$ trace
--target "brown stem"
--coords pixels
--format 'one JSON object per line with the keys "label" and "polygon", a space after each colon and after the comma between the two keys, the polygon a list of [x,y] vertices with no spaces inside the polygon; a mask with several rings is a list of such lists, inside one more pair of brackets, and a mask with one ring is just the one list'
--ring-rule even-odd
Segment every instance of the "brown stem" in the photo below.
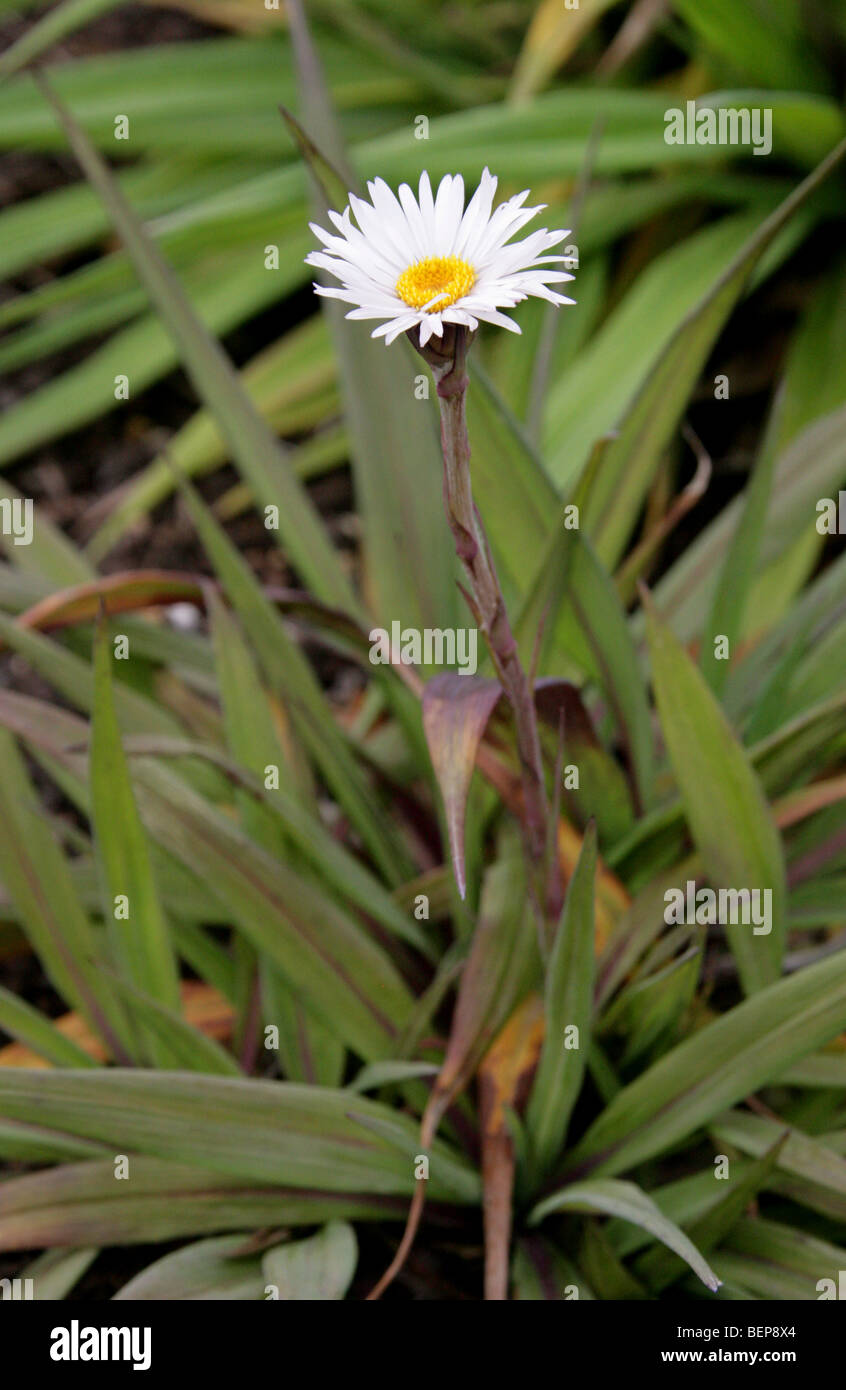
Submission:
{"label": "brown stem", "polygon": [[536,713],[530,682],[521,663],[485,533],[471,493],[470,450],[466,421],[466,392],[468,381],[466,369],[467,330],[457,326],[443,341],[441,350],[423,350],[435,378],[441,414],[441,431],[444,462],[444,496],[447,515],[459,557],[468,576],[474,612],[490,650],[496,671],[513,711],[521,771],[527,847],[534,869],[542,868],[545,859],[548,828],[547,805]]}

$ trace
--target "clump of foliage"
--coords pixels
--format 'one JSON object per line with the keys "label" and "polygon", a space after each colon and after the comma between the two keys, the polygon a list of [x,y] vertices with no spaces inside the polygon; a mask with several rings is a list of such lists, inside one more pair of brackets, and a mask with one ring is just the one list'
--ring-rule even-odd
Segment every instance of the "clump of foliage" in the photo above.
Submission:
{"label": "clump of foliage", "polygon": [[[0,306],[0,363],[13,372],[72,348],[71,361],[8,409],[0,424],[4,466],[118,408],[116,376],[136,395],[182,364],[201,407],[108,503],[86,545],[77,545],[36,505],[31,545],[2,538],[0,637],[11,662],[0,696],[0,950],[36,956],[66,1014],[0,988],[0,1028],[15,1041],[0,1052],[0,1248],[51,1297],[66,1297],[103,1247],[169,1244],[118,1293],[127,1298],[365,1297],[396,1253],[411,1203],[420,1224],[392,1288],[430,1297],[812,1299],[846,1262],[846,772],[846,559],[818,528],[818,505],[846,481],[846,267],[842,259],[844,119],[835,97],[846,39],[844,7],[752,0],[680,0],[668,7],[606,3],[480,8],[477,3],[313,3],[314,47],[298,3],[287,6],[297,45],[272,11],[245,33],[22,70],[75,20],[72,4],[55,10],[0,59],[0,139],[18,148],[73,151],[88,181],[35,196],[0,213],[0,265],[22,288]],[[388,352],[338,315],[301,318],[312,172],[325,187],[347,157],[356,178],[462,172],[471,187],[489,162],[509,191],[531,182],[555,225],[573,226],[577,307],[556,318],[536,301],[517,309],[522,336],[479,334],[468,397],[473,483],[524,664],[535,679],[561,908],[551,941],[539,940],[517,828],[524,809],[511,719],[486,682],[368,661],[372,627],[451,628],[468,622],[442,500],[436,405],[419,390],[420,360],[401,342]],[[773,154],[664,142],[664,112],[688,100],[773,110]],[[129,530],[176,493],[207,559],[206,572],[114,568],[108,560]],[[688,885],[768,890],[772,931],[665,919],[666,893]],[[223,524],[248,507],[260,512],[294,579],[286,588],[261,582]],[[238,371],[216,339],[282,301],[300,317]],[[315,501],[314,480],[349,466],[358,522],[353,550],[338,547]],[[196,484],[228,463],[238,480],[213,508]],[[188,632],[162,620],[188,604],[201,616]]]}

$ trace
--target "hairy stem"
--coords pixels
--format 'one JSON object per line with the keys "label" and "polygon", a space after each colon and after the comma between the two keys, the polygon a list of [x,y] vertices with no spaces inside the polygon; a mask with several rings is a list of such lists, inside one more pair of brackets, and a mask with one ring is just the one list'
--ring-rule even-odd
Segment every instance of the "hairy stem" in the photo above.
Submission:
{"label": "hairy stem", "polygon": [[469,602],[489,648],[498,677],[511,706],[515,724],[523,794],[525,839],[536,878],[545,863],[549,822],[536,713],[531,684],[521,663],[485,533],[473,500],[470,473],[470,448],[466,423],[466,393],[468,381],[466,369],[467,333],[462,327],[454,329],[454,348],[448,359],[428,356],[436,382],[441,416],[441,428],[444,463],[444,495],[447,517],[455,540],[456,550],[469,582]]}

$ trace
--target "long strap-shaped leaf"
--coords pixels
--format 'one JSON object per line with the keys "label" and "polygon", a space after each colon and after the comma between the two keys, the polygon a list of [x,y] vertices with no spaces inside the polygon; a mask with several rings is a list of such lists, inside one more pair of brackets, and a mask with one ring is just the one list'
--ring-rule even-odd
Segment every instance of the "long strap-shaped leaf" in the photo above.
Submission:
{"label": "long strap-shaped leaf", "polygon": [[[0,1208],[0,1250],[34,1249],[42,1245],[138,1245],[223,1231],[239,1231],[238,1243],[243,1246],[243,1232],[263,1227],[310,1225],[337,1216],[355,1220],[396,1219],[405,1207],[403,1197],[355,1192],[343,1193],[237,1180],[200,1167],[134,1153],[129,1155],[129,1181],[116,1182],[113,1156],[100,1156],[5,1180]],[[58,1159],[80,1157],[59,1152],[50,1156]],[[178,1297],[188,1296],[184,1284]],[[84,1141],[73,1141],[81,1151]]]}
{"label": "long strap-shaped leaf", "polygon": [[[146,834],[138,814],[114,706],[109,638],[105,624],[101,624],[97,635],[94,658],[95,685],[90,766],[92,813],[102,875],[104,898],[104,918],[109,925],[115,959],[125,980],[177,1014],[180,1008],[178,970],[168,924],[156,886]],[[160,1066],[174,1065],[178,1059],[158,1033],[142,1027],[141,1034],[150,1057]]]}
{"label": "long strap-shaped leaf", "polygon": [[[112,1070],[52,1073],[0,1068],[0,1117],[27,1122],[35,1118],[45,1131],[101,1141],[121,1152],[149,1154],[255,1183],[330,1191],[409,1194],[415,1185],[414,1158],[420,1147],[416,1122],[388,1106],[342,1090],[239,1078],[199,1076],[195,1073]],[[434,1144],[429,1179],[433,1197],[471,1204],[479,1199],[479,1180],[468,1161],[443,1142]]]}
{"label": "long strap-shaped leaf", "polygon": [[779,978],[784,943],[785,871],[781,841],[762,788],[745,752],[704,679],[669,629],[660,622],[650,605],[646,614],[655,694],[667,747],[685,807],[687,820],[714,888],[742,890],[760,894],[759,906],[770,904],[769,919],[757,913],[754,921],[729,923],[724,926],[747,994]]}
{"label": "long strap-shaped leaf", "polygon": [[529,1217],[530,1224],[538,1224],[545,1216],[560,1211],[599,1213],[621,1217],[645,1228],[688,1263],[706,1285],[713,1290],[717,1290],[721,1282],[689,1238],[663,1214],[651,1198],[634,1184],[610,1179],[593,1179],[555,1192],[538,1204]]}
{"label": "long strap-shaped leaf", "polygon": [[274,491],[279,503],[280,526],[295,564],[317,594],[340,607],[354,611],[358,608],[337,556],[309,499],[281,456],[277,443],[251,402],[221,348],[195,315],[176,277],[145,230],[110,171],[70,112],[52,91],[41,73],[36,78],[65,130],[68,140],[88,179],[106,205],[156,309],[178,347],[185,367],[203,400],[215,416],[234,457],[241,459],[248,474],[263,471],[268,492]]}
{"label": "long strap-shaped leaf", "polygon": [[326,781],[360,833],[374,859],[389,882],[395,884],[410,875],[412,868],[406,848],[387,814],[383,812],[374,793],[355,760],[345,736],[338,727],[309,664],[295,642],[291,640],[279,616],[241,556],[189,484],[184,484],[182,491],[200,537],[229,598],[239,614],[274,689],[286,705],[302,743],[316,762]]}
{"label": "long strap-shaped leaf", "polygon": [[[403,341],[390,350],[372,340],[366,327],[346,320],[342,306],[332,299],[322,299],[337,355],[351,445],[357,505],[364,526],[368,589],[374,610],[386,621],[396,619],[416,627],[453,625],[456,611],[455,562],[441,497],[441,465],[436,410],[415,388],[415,376],[421,372],[428,383],[428,372]],[[342,138],[334,117],[319,57],[311,40],[303,5],[293,0],[288,7],[302,103],[313,136],[343,177],[330,189],[313,179],[313,195],[318,214],[323,218],[330,204],[341,210],[351,187]],[[304,145],[304,154],[314,169],[313,153]]]}
{"label": "long strap-shaped leaf", "polygon": [[[268,765],[277,765],[279,778],[297,808],[312,790],[298,788],[276,731],[268,699],[252,657],[235,619],[214,595],[210,596],[210,611],[217,669],[229,747],[246,768],[262,779]],[[312,1013],[269,960],[259,957],[257,963],[265,1023],[277,1023],[284,1073],[289,1079],[339,1085],[344,1067],[344,1048],[338,1038]],[[281,821],[257,800],[243,793],[238,799],[240,820],[247,834],[270,853],[297,862],[300,854],[285,836]],[[317,818],[303,807],[302,815],[315,823]]]}
{"label": "long strap-shaped leaf", "polygon": [[133,1054],[125,1017],[98,967],[98,950],[92,927],[78,899],[65,857],[53,836],[52,829],[40,810],[13,737],[4,729],[0,734],[0,870],[3,881],[18,908],[32,944],[49,976],[67,1001],[79,1009],[116,1057],[126,1059]]}
{"label": "long strap-shaped leaf", "polygon": [[[266,953],[332,1030],[368,1060],[390,1056],[400,1033],[411,1019],[413,999],[386,951],[317,883],[279,862],[247,838],[231,818],[191,791],[182,778],[148,758],[135,764],[135,795],[146,828],[167,852],[202,880],[220,910],[220,904],[255,948]],[[33,712],[33,705],[25,697],[4,696],[0,720],[50,754],[51,767],[70,774],[75,785],[85,776],[85,761],[81,753],[60,745],[64,738],[78,749],[84,742],[85,726],[65,714],[58,739]]]}
{"label": "long strap-shaped leaf", "polygon": [[594,888],[597,853],[596,828],[591,823],[586,832],[577,868],[572,878],[547,969],[544,1012],[545,1036],[527,1110],[526,1125],[540,1172],[549,1168],[562,1147],[570,1116],[579,1093],[589,1050],[594,978]]}
{"label": "long strap-shaped leaf", "polygon": [[686,317],[662,354],[644,387],[624,414],[617,440],[608,448],[587,505],[584,523],[602,560],[610,564],[618,559],[663,450],[672,435],[693,386],[713,344],[765,251],[783,228],[846,156],[846,140],[840,142],[791,195],[764,221],[698,306]]}
{"label": "long strap-shaped leaf", "polygon": [[617,1094],[567,1159],[568,1175],[592,1172],[613,1175],[630,1169],[683,1139],[726,1109],[762,1086],[781,1077],[788,1066],[817,1049],[846,1027],[846,952],[842,952],[763,989],[681,1043]]}

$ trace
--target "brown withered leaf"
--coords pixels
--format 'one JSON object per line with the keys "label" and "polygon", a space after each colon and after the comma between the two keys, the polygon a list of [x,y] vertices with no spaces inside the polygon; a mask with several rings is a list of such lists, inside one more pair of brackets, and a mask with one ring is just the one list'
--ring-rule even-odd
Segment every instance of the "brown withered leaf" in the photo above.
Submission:
{"label": "brown withered leaf", "polygon": [[544,1009],[540,994],[528,995],[512,1015],[481,1063],[478,1074],[483,1188],[483,1219],[485,1250],[485,1300],[507,1300],[509,1257],[513,1212],[513,1194],[515,1163],[514,1142],[508,1126],[507,1113],[509,1109],[518,1111],[524,1102],[539,1058],[544,1036]]}
{"label": "brown withered leaf", "polygon": [[585,705],[579,690],[572,682],[560,678],[548,677],[537,680],[534,689],[535,707],[540,718],[557,732],[562,716],[565,738],[570,742],[597,748],[599,743],[591,717]]}
{"label": "brown withered leaf", "polygon": [[153,569],[124,572],[100,578],[51,595],[37,603],[19,617],[21,626],[38,630],[47,631],[96,620],[101,610],[110,615],[141,610],[151,607],[190,602],[203,607],[202,576]]}
{"label": "brown withered leaf", "polygon": [[422,698],[423,727],[433,766],[444,803],[452,862],[461,898],[467,893],[464,855],[465,815],[467,799],[478,748],[490,717],[503,692],[499,683],[489,679],[449,672],[435,676],[426,684]]}

